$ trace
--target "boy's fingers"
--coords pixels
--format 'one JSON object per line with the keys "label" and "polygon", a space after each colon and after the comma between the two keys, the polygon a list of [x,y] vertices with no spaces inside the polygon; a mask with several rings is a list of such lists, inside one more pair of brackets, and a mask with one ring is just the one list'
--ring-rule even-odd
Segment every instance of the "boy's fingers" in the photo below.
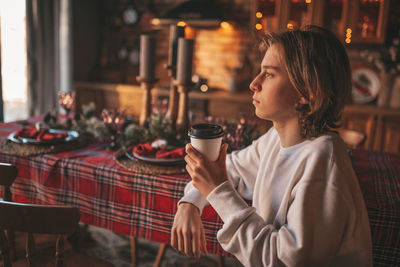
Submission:
{"label": "boy's fingers", "polygon": [[176,231],[173,227],[173,230],[171,232],[171,239],[170,243],[171,241],[171,245],[175,250],[177,247],[177,240]]}
{"label": "boy's fingers", "polygon": [[184,158],[185,162],[189,165],[195,166],[196,164],[195,159],[191,157],[188,155],[187,154]]}
{"label": "boy's fingers", "polygon": [[201,241],[202,251],[207,254],[208,253],[207,248],[207,244],[205,236],[204,229],[205,228],[201,227],[201,235],[200,233]]}
{"label": "boy's fingers", "polygon": [[184,252],[184,242],[183,238],[184,240],[182,233],[180,232],[181,233],[177,233],[177,235],[178,251],[183,252]]}
{"label": "boy's fingers", "polygon": [[186,255],[193,256],[192,249],[191,235],[190,232],[186,232],[188,233],[184,234],[184,239],[183,237],[184,245],[184,252]]}
{"label": "boy's fingers", "polygon": [[199,152],[189,143],[188,143],[185,148],[187,154],[188,154],[192,155],[200,160],[203,160],[204,159],[203,155]]}
{"label": "boy's fingers", "polygon": [[194,257],[199,258],[200,256],[200,232],[198,231],[194,233],[193,234],[192,243],[193,255]]}

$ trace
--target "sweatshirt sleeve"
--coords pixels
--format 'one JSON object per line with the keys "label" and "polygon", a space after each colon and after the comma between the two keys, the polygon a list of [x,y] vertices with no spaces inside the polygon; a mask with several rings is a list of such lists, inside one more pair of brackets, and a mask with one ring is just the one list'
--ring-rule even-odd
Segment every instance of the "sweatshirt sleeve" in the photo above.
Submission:
{"label": "sweatshirt sleeve", "polygon": [[202,195],[198,189],[193,186],[192,181],[191,181],[185,186],[184,195],[180,200],[179,199],[178,206],[183,202],[186,202],[195,205],[199,210],[201,216],[203,210],[205,206],[209,204],[209,203],[206,198]]}
{"label": "sweatshirt sleeve", "polygon": [[287,266],[321,266],[332,260],[339,248],[342,236],[337,233],[343,233],[349,214],[349,209],[347,204],[340,194],[335,186],[320,182],[299,184],[292,192],[293,199],[287,208],[287,219],[280,227],[273,223],[265,221],[257,212],[255,208],[248,206],[235,190],[232,184],[228,181],[220,185],[208,195],[207,199],[220,216],[224,223],[223,227],[218,233],[217,238],[223,248],[234,255],[246,266],[279,266],[283,264]]}
{"label": "sweatshirt sleeve", "polygon": [[[264,136],[256,140],[249,146],[241,150],[232,152],[233,153],[227,155],[226,164],[228,174],[229,178],[236,189],[243,198],[250,200],[252,199],[252,194],[257,173],[257,167],[259,163],[259,147],[264,137]],[[201,214],[204,207],[209,204],[206,198],[202,195],[198,189],[193,186],[192,182],[190,182],[185,186],[184,195],[178,203],[178,205],[184,202],[192,203],[194,205],[198,208]]]}

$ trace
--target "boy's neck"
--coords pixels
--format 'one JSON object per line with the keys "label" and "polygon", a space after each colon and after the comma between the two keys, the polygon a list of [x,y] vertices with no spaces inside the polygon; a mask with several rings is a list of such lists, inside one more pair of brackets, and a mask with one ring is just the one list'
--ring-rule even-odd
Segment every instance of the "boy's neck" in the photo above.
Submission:
{"label": "boy's neck", "polygon": [[300,133],[300,126],[298,123],[297,117],[296,119],[291,121],[287,121],[283,123],[277,122],[273,122],[274,127],[277,131],[280,138],[280,140],[282,147],[289,147],[300,143],[306,140],[306,138],[303,138]]}

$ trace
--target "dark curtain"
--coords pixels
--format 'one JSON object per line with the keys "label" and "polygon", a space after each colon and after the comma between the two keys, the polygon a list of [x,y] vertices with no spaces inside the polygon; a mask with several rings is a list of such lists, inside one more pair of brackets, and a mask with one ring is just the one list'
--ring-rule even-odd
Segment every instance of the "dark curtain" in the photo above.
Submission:
{"label": "dark curtain", "polygon": [[29,112],[31,116],[41,115],[57,107],[57,94],[60,89],[59,86],[59,39],[58,35],[59,17],[59,0],[26,0],[27,16],[26,14],[27,30],[27,43],[28,65],[28,98]]}

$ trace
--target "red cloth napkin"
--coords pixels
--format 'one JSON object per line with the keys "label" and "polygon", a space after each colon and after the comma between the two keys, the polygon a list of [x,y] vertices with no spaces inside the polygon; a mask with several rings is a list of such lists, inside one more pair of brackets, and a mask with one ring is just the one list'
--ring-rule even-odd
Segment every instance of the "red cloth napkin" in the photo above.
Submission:
{"label": "red cloth napkin", "polygon": [[60,139],[66,138],[69,135],[66,133],[50,133],[48,129],[42,129],[38,130],[33,126],[26,126],[16,132],[15,137],[20,138],[26,138],[35,139],[38,141],[46,141]]}
{"label": "red cloth napkin", "polygon": [[155,157],[158,158],[172,159],[179,158],[183,158],[185,154],[185,147],[180,147],[182,148],[178,148],[171,150],[158,150],[156,153]]}
{"label": "red cloth napkin", "polygon": [[133,152],[140,156],[149,156],[157,158],[171,159],[178,158],[183,158],[185,154],[185,148],[183,147],[170,150],[162,149],[157,150],[157,149],[152,147],[151,142],[146,142],[148,143],[139,144],[133,147]]}
{"label": "red cloth napkin", "polygon": [[27,126],[22,128],[15,133],[15,137],[24,138],[31,138],[35,139],[39,131],[33,126]]}
{"label": "red cloth napkin", "polygon": [[45,141],[54,140],[63,139],[69,136],[68,135],[67,133],[49,133],[47,129],[47,131],[45,130],[42,131],[42,128],[39,132],[38,136],[35,138],[39,141]]}
{"label": "red cloth napkin", "polygon": [[139,144],[133,147],[133,152],[141,156],[155,156],[156,150],[156,149],[152,147],[150,142],[146,142],[148,143]]}

